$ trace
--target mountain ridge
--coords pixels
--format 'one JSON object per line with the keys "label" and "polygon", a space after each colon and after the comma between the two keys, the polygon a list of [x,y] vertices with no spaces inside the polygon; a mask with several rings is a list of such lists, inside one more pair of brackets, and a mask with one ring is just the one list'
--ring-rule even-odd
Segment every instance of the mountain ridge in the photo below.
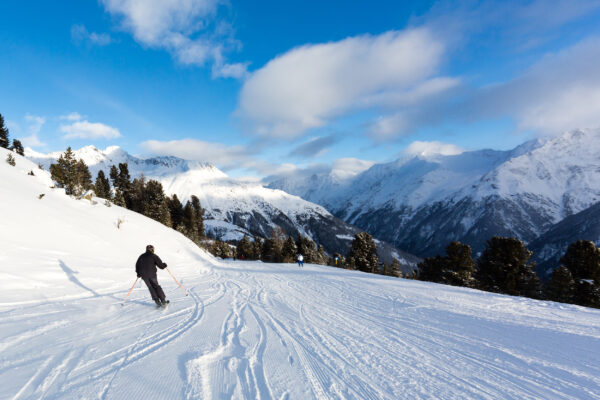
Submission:
{"label": "mountain ridge", "polygon": [[470,244],[476,252],[482,251],[487,239],[494,235],[516,236],[529,243],[564,218],[586,208],[600,200],[600,158],[594,150],[600,142],[600,129],[586,129],[566,132],[554,138],[529,141],[511,150],[481,150],[464,152],[457,155],[432,155],[401,159],[385,164],[376,164],[332,190],[336,194],[307,190],[309,179],[316,188],[328,180],[328,174],[314,175],[296,182],[292,179],[273,180],[267,186],[273,188],[282,188],[325,207],[335,215],[395,245],[420,256],[431,256],[442,252],[449,241],[458,240]]}

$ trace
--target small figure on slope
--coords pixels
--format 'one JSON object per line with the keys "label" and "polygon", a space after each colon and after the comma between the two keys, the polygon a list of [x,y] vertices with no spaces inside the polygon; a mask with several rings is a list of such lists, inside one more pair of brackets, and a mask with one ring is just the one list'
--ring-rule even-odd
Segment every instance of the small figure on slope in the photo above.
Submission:
{"label": "small figure on slope", "polygon": [[298,263],[299,267],[303,267],[303,258],[302,254],[299,254],[298,257]]}
{"label": "small figure on slope", "polygon": [[146,284],[150,292],[151,297],[155,302],[158,307],[163,306],[169,303],[169,300],[166,300],[165,295],[157,280],[157,271],[156,267],[163,269],[167,268],[167,264],[162,262],[158,255],[154,254],[154,248],[151,244],[146,247],[146,252],[140,255],[136,263],[136,271],[138,278],[141,278]]}

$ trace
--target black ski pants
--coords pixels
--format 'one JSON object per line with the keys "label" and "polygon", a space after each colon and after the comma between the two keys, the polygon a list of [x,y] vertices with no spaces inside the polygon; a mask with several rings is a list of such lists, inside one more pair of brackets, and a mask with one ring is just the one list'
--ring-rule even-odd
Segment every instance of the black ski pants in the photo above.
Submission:
{"label": "black ski pants", "polygon": [[157,276],[144,277],[143,275],[142,278],[149,290],[152,298],[155,301],[159,300],[163,302],[165,301],[165,295],[162,289],[157,280]]}

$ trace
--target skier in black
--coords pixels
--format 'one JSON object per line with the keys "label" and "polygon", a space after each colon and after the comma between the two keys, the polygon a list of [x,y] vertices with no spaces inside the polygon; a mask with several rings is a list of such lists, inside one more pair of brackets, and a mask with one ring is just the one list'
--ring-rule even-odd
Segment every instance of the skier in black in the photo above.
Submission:
{"label": "skier in black", "polygon": [[136,271],[138,278],[141,278],[146,284],[150,292],[152,298],[158,307],[163,306],[169,303],[169,300],[166,300],[165,295],[157,280],[157,267],[164,270],[167,266],[154,252],[154,248],[151,244],[146,247],[146,252],[140,255],[136,263]]}

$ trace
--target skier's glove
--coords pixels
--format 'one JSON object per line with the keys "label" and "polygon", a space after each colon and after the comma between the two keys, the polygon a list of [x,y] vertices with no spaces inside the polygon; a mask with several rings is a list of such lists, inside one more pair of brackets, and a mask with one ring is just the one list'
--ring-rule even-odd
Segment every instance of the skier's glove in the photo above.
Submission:
{"label": "skier's glove", "polygon": [[139,274],[137,274],[137,278],[141,278],[141,275]]}

